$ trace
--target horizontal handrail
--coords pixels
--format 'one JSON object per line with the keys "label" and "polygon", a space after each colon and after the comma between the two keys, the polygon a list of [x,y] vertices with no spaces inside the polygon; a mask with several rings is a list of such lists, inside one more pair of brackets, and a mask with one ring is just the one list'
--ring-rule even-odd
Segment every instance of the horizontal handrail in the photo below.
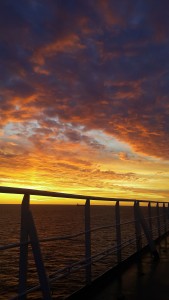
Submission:
{"label": "horizontal handrail", "polygon": [[[68,235],[57,237],[51,237],[40,239],[39,240],[40,243],[48,242],[52,241],[63,240],[71,240],[77,237],[79,237],[85,234],[87,232],[85,231],[72,235]],[[0,247],[0,251],[14,248],[20,247],[20,245],[28,245],[32,243],[29,240],[28,242],[20,243],[14,243],[1,246]],[[114,225],[109,225],[98,227],[96,227],[90,230],[90,232],[93,232],[98,231],[104,229],[112,228],[116,226],[116,224],[112,224]],[[122,226],[125,225],[132,224],[135,222],[134,218],[133,220],[125,222],[119,224],[117,224]],[[158,218],[157,214],[156,216],[150,217],[145,218],[145,220],[153,219]],[[162,214],[158,216],[161,217],[165,215],[166,214]],[[160,228],[164,228],[164,225],[161,225]]]}
{"label": "horizontal handrail", "polygon": [[85,200],[87,199],[101,201],[107,201],[114,202],[118,201],[123,202],[135,202],[137,201],[141,203],[149,203],[149,202],[153,203],[157,203],[162,204],[169,203],[168,201],[163,201],[136,199],[123,198],[111,197],[104,197],[85,195],[73,194],[58,192],[47,191],[41,190],[31,189],[23,188],[5,187],[1,186],[0,189],[0,193],[16,194],[40,196],[46,196],[50,197],[74,199]]}
{"label": "horizontal handrail", "polygon": [[[71,240],[80,236],[84,235],[88,232],[86,231],[72,235],[68,235],[56,237],[51,237],[40,239],[39,240],[40,243],[52,241],[63,240]],[[22,243],[17,242],[19,243],[8,244],[3,246],[0,246],[0,251],[19,247],[21,245],[28,245],[32,243],[29,241]],[[99,230],[111,228],[115,227],[115,224],[111,225],[110,225],[98,227],[91,229],[90,232],[94,232]]]}

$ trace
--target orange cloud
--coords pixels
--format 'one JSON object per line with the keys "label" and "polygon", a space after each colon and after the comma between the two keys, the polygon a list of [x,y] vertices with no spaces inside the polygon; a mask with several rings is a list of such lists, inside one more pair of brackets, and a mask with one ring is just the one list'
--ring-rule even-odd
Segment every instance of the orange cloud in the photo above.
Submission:
{"label": "orange cloud", "polygon": [[[64,52],[75,53],[80,49],[82,49],[86,46],[81,44],[80,39],[77,34],[70,34],[70,35],[56,40],[49,44],[48,44],[41,48],[37,49],[33,55],[32,59],[31,59],[34,64],[40,66],[46,65],[45,64],[45,59],[49,58],[56,55],[59,52]],[[47,70],[41,70],[40,72],[45,74],[47,75],[49,74]],[[35,67],[34,71],[38,71],[37,67]]]}

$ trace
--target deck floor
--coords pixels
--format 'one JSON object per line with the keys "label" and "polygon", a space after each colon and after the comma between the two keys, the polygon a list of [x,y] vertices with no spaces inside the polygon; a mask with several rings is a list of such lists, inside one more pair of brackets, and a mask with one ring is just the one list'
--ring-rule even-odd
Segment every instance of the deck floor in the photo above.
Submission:
{"label": "deck floor", "polygon": [[143,255],[142,259],[135,263],[129,268],[120,274],[114,279],[107,284],[97,290],[95,290],[90,299],[95,300],[152,300],[169,300],[169,236],[168,238],[163,239],[159,245],[157,245],[157,249],[159,253],[160,259],[155,261],[149,253]]}

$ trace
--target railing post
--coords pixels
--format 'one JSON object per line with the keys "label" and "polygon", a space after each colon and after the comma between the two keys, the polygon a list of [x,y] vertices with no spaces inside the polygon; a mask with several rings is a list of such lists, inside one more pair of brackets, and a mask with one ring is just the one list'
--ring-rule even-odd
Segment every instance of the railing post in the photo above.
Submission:
{"label": "railing post", "polygon": [[166,221],[166,210],[165,203],[163,203],[163,213],[164,227],[164,234],[165,234],[167,230]]}
{"label": "railing post", "polygon": [[140,205],[136,205],[135,209],[137,214],[138,220],[140,222],[140,226],[141,225],[148,242],[150,249],[153,255],[156,260],[159,259],[159,255],[156,249],[154,241],[153,241],[151,236],[150,231],[147,225],[146,220],[145,220],[141,210],[139,206]]}
{"label": "railing post", "polygon": [[156,206],[157,216],[157,225],[158,233],[158,237],[162,236],[161,235],[160,224],[160,214],[159,209],[159,205],[158,201]]}
{"label": "railing post", "polygon": [[36,229],[32,215],[32,214],[29,208],[30,195],[29,194],[25,194],[23,198],[21,209],[21,222],[20,245],[20,250],[19,273],[19,294],[18,299],[23,300],[25,300],[27,297],[25,293],[27,288],[27,276],[28,254],[28,237],[30,238],[30,242],[31,244],[35,262],[39,278],[39,280],[43,297],[44,300],[51,300],[50,290],[49,285],[44,266],[42,257]]}
{"label": "railing post", "polygon": [[[19,294],[21,294],[25,292],[27,288],[27,275],[28,255],[28,218],[29,204],[30,196],[27,194],[25,194],[22,201],[21,208],[21,219],[20,238],[20,248],[19,267]],[[28,297],[25,295],[22,296],[20,296],[19,299],[24,300]]]}
{"label": "railing post", "polygon": [[30,240],[32,248],[32,251],[33,253],[36,266],[40,284],[41,289],[43,297],[44,300],[49,300],[53,299],[51,297],[49,282],[46,273],[44,265],[39,242],[35,224],[33,218],[31,211],[29,209],[29,230]]}
{"label": "railing post", "polygon": [[149,202],[148,205],[148,217],[149,223],[150,233],[153,240],[153,236],[152,223],[152,215],[151,206],[151,202]]}
{"label": "railing post", "polygon": [[134,206],[134,211],[135,223],[135,227],[136,243],[137,251],[140,252],[142,247],[141,229],[141,225],[140,225],[138,212],[139,206],[139,202],[137,201],[135,201]]}
{"label": "railing post", "polygon": [[86,199],[85,208],[85,251],[86,269],[86,284],[90,284],[91,282],[91,240],[90,223],[90,199]]}
{"label": "railing post", "polygon": [[115,211],[116,227],[116,235],[117,251],[117,262],[120,263],[121,261],[121,257],[122,259],[121,254],[121,232],[120,211],[119,201],[117,201],[115,207]]}

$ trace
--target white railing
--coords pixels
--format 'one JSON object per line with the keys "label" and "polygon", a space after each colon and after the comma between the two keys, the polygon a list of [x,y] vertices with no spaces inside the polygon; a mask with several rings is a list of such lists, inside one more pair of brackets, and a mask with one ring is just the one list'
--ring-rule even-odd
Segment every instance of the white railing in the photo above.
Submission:
{"label": "white railing", "polygon": [[[136,244],[136,251],[140,252],[145,243],[143,244],[145,237],[153,255],[157,258],[158,254],[155,244],[155,240],[168,232],[169,228],[168,220],[169,210],[169,206],[168,202],[124,199],[78,195],[53,192],[41,191],[29,189],[14,188],[4,187],[0,187],[0,193],[11,194],[23,194],[23,200],[21,206],[20,239],[19,243],[13,243],[5,245],[0,245],[0,251],[6,251],[13,248],[19,248],[19,271],[18,294],[11,299],[20,299],[24,300],[27,298],[27,294],[41,289],[42,297],[44,300],[52,299],[51,290],[52,283],[82,269],[85,270],[86,285],[90,285],[92,281],[92,266],[97,262],[101,261],[112,254],[116,255],[118,265],[123,262],[123,253],[124,249],[131,245]],[[60,199],[62,198],[71,199],[85,200],[84,211],[84,231],[74,234],[59,236],[48,237],[39,239],[32,212],[31,213],[30,197],[31,195],[44,196],[48,196]],[[45,269],[41,251],[41,244],[50,242],[67,240],[71,241],[83,236],[84,237],[85,249],[84,258],[59,269],[48,276]],[[91,204],[93,200],[104,203],[104,201],[109,201],[110,204],[115,206],[115,213],[114,224],[101,226],[91,227]],[[108,247],[108,248],[96,253],[92,254],[92,241],[91,234],[101,231],[106,229],[115,232],[115,243]],[[39,280],[39,284],[28,289],[27,283],[28,278],[28,259],[29,245],[31,245],[33,255]],[[134,219],[121,222],[121,216],[120,212],[121,208],[120,204],[125,204],[123,203],[133,205],[134,211]],[[133,226],[133,234],[124,239],[122,236],[122,230],[123,226]],[[147,217],[144,216],[141,206],[147,207]],[[156,211],[156,215],[152,217],[152,209]]]}

